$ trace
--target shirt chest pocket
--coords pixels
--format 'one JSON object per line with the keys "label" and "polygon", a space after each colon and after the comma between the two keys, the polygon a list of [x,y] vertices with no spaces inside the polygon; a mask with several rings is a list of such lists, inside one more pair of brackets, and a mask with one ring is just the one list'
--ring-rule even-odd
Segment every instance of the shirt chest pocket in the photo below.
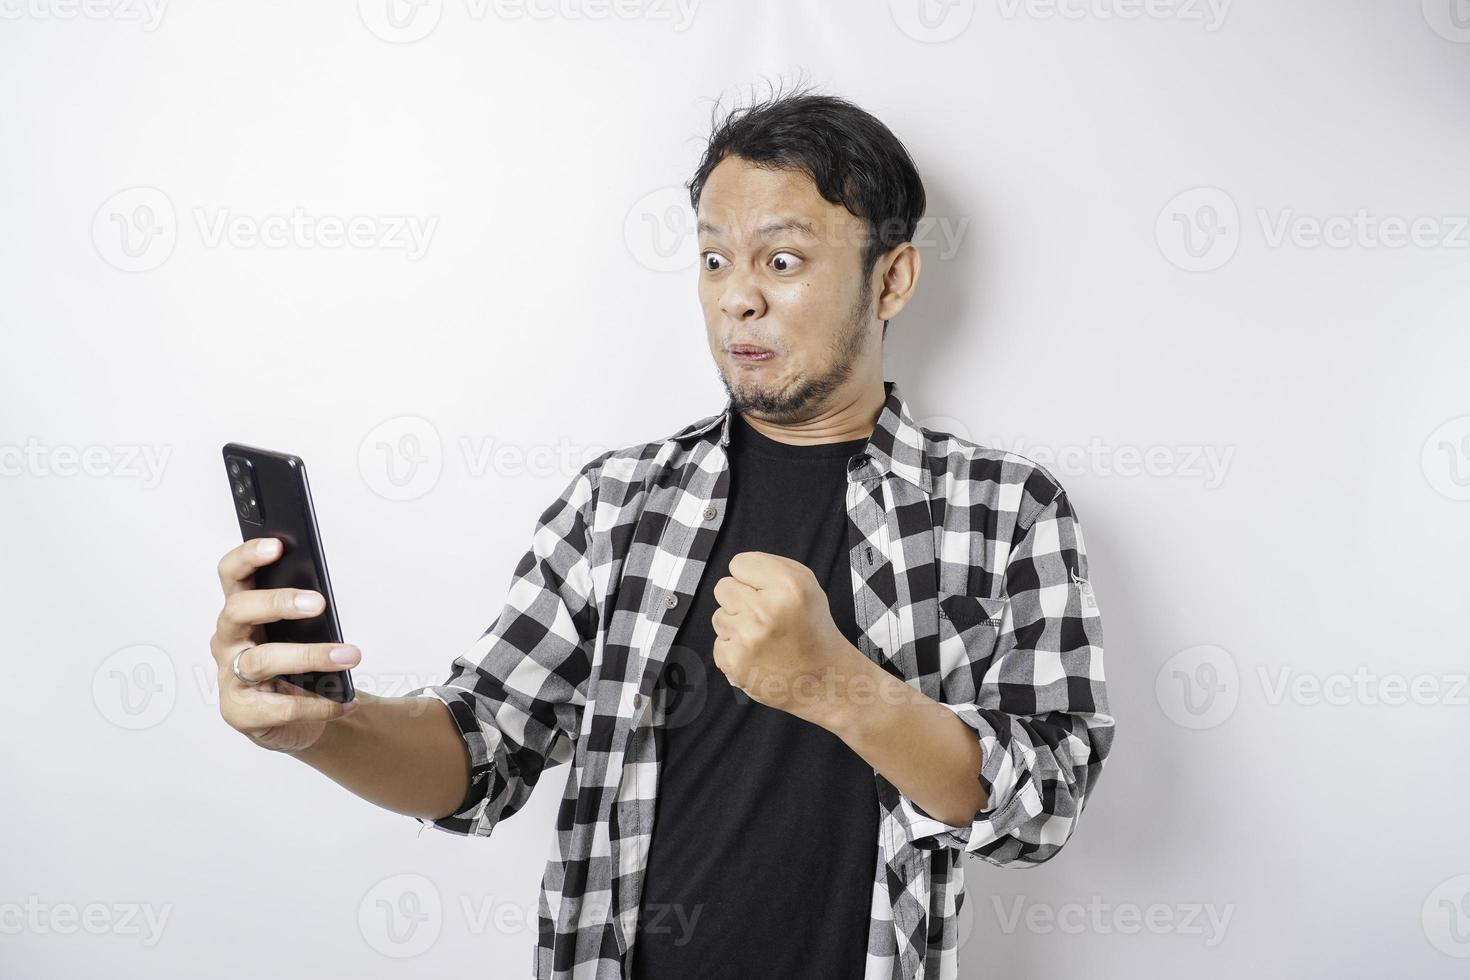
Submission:
{"label": "shirt chest pocket", "polygon": [[938,649],[941,677],[948,680],[956,677],[956,671],[976,686],[988,668],[1006,624],[1008,599],[1004,596],[994,598],[965,593],[939,591],[938,596]]}

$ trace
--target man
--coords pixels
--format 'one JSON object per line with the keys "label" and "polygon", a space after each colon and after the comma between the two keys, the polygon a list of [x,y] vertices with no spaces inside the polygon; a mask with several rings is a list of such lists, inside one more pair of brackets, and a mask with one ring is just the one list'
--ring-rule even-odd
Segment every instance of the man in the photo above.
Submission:
{"label": "man", "polygon": [[916,290],[921,258],[911,239],[924,207],[924,189],[904,148],[884,125],[846,100],[794,92],[732,114],[717,126],[691,188],[701,251],[699,290],[712,355],[727,395],[726,407],[660,440],[606,452],[584,466],[540,517],[500,615],[439,684],[397,699],[363,695],[344,708],[284,685],[278,674],[354,666],[358,650],[261,642],[260,624],[320,612],[319,595],[251,588],[251,572],[279,555],[242,544],[220,563],[226,601],[213,642],[226,721],[264,747],[290,753],[370,801],[456,834],[486,835],[521,807],[547,767],[570,762],[553,853],[543,876],[534,974],[539,978],[956,977],[964,853],[1002,867],[1035,865],[1053,857],[1073,833],[1111,747],[1100,624],[1080,526],[1065,491],[1039,464],[919,426],[895,383],[882,378],[883,334]]}

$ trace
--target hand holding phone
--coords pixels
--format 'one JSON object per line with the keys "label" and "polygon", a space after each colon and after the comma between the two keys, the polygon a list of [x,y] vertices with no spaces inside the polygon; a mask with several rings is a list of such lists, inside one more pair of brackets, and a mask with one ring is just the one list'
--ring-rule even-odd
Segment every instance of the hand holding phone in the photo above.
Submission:
{"label": "hand holding phone", "polygon": [[[279,540],[283,550],[275,562],[259,567],[253,579],[256,589],[303,589],[321,595],[323,606],[315,617],[263,623],[265,639],[280,643],[340,643],[342,638],[304,463],[297,456],[231,443],[222,447],[242,537],[245,542],[267,537]],[[352,675],[347,671],[327,672],[310,671],[282,676],[285,681],[340,703],[353,700]]]}
{"label": "hand holding phone", "polygon": [[[353,645],[331,643],[287,643],[267,641],[263,628],[275,622],[319,616],[323,607],[318,594],[296,589],[262,590],[253,588],[253,579],[260,569],[278,560],[282,552],[278,539],[259,537],[232,548],[219,563],[219,576],[226,600],[209,646],[219,668],[220,711],[226,722],[262,747],[291,753],[311,747],[322,735],[328,722],[347,716],[361,707],[358,699],[343,703],[321,697],[285,680],[285,676],[344,671],[360,662],[361,652]],[[237,653],[241,672],[253,683],[244,685],[232,673]],[[300,596],[314,601],[304,609],[295,604]],[[334,651],[343,651],[341,660],[333,660]]]}
{"label": "hand holding phone", "polygon": [[[296,456],[230,443],[223,448],[224,460],[243,541],[220,561],[220,580],[226,599],[210,648],[221,669],[221,710],[230,724],[267,747],[296,751],[319,738],[326,722],[356,708],[350,667],[361,658],[356,648],[343,644],[304,466]],[[249,683],[242,683],[234,673],[237,655],[240,671]]]}

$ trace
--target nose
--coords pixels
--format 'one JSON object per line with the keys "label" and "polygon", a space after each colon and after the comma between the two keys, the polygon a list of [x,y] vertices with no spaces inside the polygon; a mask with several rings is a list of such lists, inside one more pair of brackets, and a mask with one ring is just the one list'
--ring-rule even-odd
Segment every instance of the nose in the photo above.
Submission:
{"label": "nose", "polygon": [[725,280],[719,299],[720,310],[731,320],[739,321],[764,315],[766,306],[762,293],[751,274],[736,267]]}

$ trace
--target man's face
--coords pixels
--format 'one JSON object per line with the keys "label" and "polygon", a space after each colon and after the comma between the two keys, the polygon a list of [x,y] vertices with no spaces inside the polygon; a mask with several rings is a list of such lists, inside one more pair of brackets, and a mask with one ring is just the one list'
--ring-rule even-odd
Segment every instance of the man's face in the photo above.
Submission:
{"label": "man's face", "polygon": [[[860,265],[867,224],[842,207],[825,201],[805,173],[762,169],[731,155],[712,170],[702,191],[699,207],[699,293],[712,354],[725,388],[738,409],[781,424],[803,421],[821,412],[832,394],[854,377],[863,380],[882,369],[870,362],[881,357],[881,322],[874,317],[871,284]],[[762,346],[773,353],[764,359],[741,358],[733,350],[743,344]]]}

